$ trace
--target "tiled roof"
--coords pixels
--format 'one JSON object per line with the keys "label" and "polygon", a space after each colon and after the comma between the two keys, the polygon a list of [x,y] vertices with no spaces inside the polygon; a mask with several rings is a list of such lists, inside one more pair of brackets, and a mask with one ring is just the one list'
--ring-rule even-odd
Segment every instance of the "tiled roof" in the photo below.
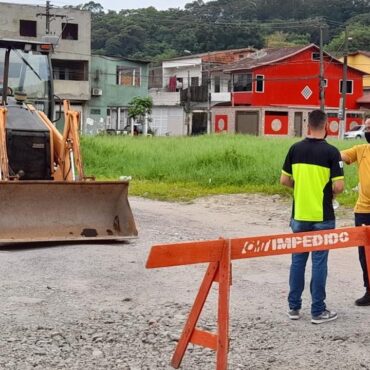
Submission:
{"label": "tiled roof", "polygon": [[245,53],[246,55],[253,53],[256,49],[249,47],[245,48],[234,49],[215,51],[196,54],[191,54],[184,56],[168,59],[164,61],[171,61],[187,59],[196,58],[201,58],[203,62],[221,63],[226,64],[232,62],[237,59],[237,54],[241,54]]}
{"label": "tiled roof", "polygon": [[368,57],[370,57],[370,51],[365,51],[360,50],[353,52],[349,53],[349,55],[355,55],[360,54],[364,55]]}
{"label": "tiled roof", "polygon": [[313,44],[306,46],[300,46],[277,48],[268,48],[262,49],[256,52],[250,56],[239,61],[229,64],[223,71],[228,72],[239,70],[246,70],[253,69],[259,66],[263,65],[267,65],[287,58],[299,52],[307,49],[313,47],[319,50],[317,46]]}

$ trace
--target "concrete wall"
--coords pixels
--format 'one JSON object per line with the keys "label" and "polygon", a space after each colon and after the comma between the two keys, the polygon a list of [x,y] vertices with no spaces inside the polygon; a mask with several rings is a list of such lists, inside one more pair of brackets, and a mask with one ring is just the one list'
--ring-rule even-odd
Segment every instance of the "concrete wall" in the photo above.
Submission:
{"label": "concrete wall", "polygon": [[229,92],[222,92],[218,93],[212,92],[211,95],[211,102],[230,102],[231,100],[231,93]]}
{"label": "concrete wall", "polygon": [[90,81],[82,81],[60,80],[54,80],[54,94],[64,99],[75,100],[80,100],[85,101],[90,98]]}
{"label": "concrete wall", "polygon": [[[83,61],[86,81],[66,80],[54,80],[55,94],[65,99],[69,99],[71,103],[78,104],[81,108],[82,113],[85,113],[85,103],[90,97],[90,88],[89,75],[91,48],[91,12],[65,8],[57,8],[53,7],[50,12],[51,16],[49,35],[58,40],[58,44],[54,48],[54,52],[51,56],[51,60],[58,60],[63,62],[67,68],[69,60],[79,61]],[[46,35],[46,20],[45,16],[38,15],[46,12],[45,6],[39,6],[20,4],[0,3],[0,34],[2,38],[23,39],[37,41],[41,41],[42,37]],[[68,40],[62,38],[62,23],[78,24],[78,40]],[[36,21],[36,37],[24,36],[20,36],[20,20]],[[58,126],[63,127],[63,119],[61,119]],[[82,127],[84,127],[85,122],[82,122]]]}
{"label": "concrete wall", "polygon": [[155,130],[155,134],[159,136],[165,136],[163,135],[172,136],[180,136],[186,134],[185,121],[185,113],[182,107],[156,106],[153,109],[151,117],[152,118],[151,127]]}
{"label": "concrete wall", "polygon": [[154,88],[149,90],[149,95],[152,99],[153,101],[153,105],[160,106],[173,106],[180,105],[180,92],[169,92],[164,89],[158,89]]}
{"label": "concrete wall", "polygon": [[[212,107],[212,125],[211,132],[217,132],[217,121],[218,117],[222,117],[223,121],[227,120],[227,133],[236,133],[236,117],[238,112],[258,112],[258,136],[270,136],[274,137],[279,136],[287,136],[292,137],[296,136],[295,127],[295,113],[302,113],[302,119],[301,126],[303,138],[307,135],[308,123],[308,115],[313,109],[317,109],[317,107],[304,108],[296,107],[248,107],[239,106],[235,107]],[[287,134],[281,134],[277,133],[273,134],[266,134],[266,112],[270,113],[287,113],[287,122],[288,120]],[[337,131],[339,122],[338,114],[338,110],[329,109],[325,110],[328,115],[328,138],[336,138],[338,134],[329,130]],[[352,114],[362,116],[362,112],[348,110],[346,113],[345,131],[355,124],[362,123],[362,118],[356,119],[351,118]]]}
{"label": "concrete wall", "polygon": [[[51,10],[51,15],[55,14],[59,17],[53,18],[50,24],[50,35],[60,36],[58,46],[55,50],[54,58],[59,59],[82,60],[90,60],[91,48],[91,17],[90,12],[66,8],[57,8],[53,7]],[[1,15],[0,22],[0,28],[1,36],[5,38],[27,39],[40,40],[46,33],[46,25],[45,16],[37,16],[37,14],[45,13],[45,7],[41,6],[5,3],[0,3],[0,11]],[[33,38],[20,36],[20,20],[31,20],[37,22],[37,37]],[[67,22],[73,24],[78,24],[78,40],[70,40],[62,39],[61,35],[62,31],[62,24]],[[62,19],[58,16],[64,16]]]}

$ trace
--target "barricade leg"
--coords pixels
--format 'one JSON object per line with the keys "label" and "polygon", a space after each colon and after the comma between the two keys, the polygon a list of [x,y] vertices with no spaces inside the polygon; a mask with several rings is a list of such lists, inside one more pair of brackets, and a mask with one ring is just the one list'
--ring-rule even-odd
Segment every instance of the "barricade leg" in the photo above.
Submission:
{"label": "barricade leg", "polygon": [[220,262],[219,275],[219,286],[218,309],[218,335],[217,358],[217,370],[227,370],[227,360],[229,344],[229,300],[230,296],[231,274],[231,245],[230,241],[225,241],[222,258]]}
{"label": "barricade leg", "polygon": [[[231,250],[230,241],[226,241],[224,246],[220,262],[214,262],[210,263],[207,270],[180,338],[171,362],[171,366],[177,369],[180,365],[188,345],[190,343],[196,344],[217,351],[217,370],[227,370],[227,359],[229,343],[229,300],[231,280]],[[218,309],[218,333],[213,333],[196,328],[197,323],[203,308],[213,282],[219,282]]]}
{"label": "barricade leg", "polygon": [[219,262],[214,262],[209,264],[208,268],[205,275],[195,300],[191,311],[189,315],[178,343],[174,354],[172,358],[171,365],[176,369],[180,366],[182,359],[193,334],[196,325],[200,315],[203,308],[211,287],[216,275],[219,268]]}

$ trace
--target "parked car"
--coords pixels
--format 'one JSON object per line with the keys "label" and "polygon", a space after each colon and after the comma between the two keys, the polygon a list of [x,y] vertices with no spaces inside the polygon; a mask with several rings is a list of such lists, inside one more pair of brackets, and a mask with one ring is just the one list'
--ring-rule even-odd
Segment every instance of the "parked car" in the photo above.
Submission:
{"label": "parked car", "polygon": [[[133,127],[134,135],[142,135],[144,130],[144,124],[140,123],[134,123]],[[123,129],[123,134],[129,135],[130,133],[131,135],[131,124],[127,124]],[[148,126],[147,133],[149,135],[154,135],[154,131],[152,130],[150,126]]]}
{"label": "parked car", "polygon": [[360,139],[365,137],[365,125],[357,125],[353,127],[350,130],[345,132],[344,135],[344,139]]}

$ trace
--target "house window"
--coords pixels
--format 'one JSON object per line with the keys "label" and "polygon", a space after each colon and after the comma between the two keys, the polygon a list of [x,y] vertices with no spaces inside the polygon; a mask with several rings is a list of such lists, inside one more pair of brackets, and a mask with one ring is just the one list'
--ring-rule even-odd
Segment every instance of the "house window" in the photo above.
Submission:
{"label": "house window", "polygon": [[315,61],[320,61],[320,53],[318,52],[313,52],[312,55],[312,60]]}
{"label": "house window", "polygon": [[323,82],[323,87],[326,88],[328,87],[328,79],[325,79],[323,80],[324,84]]}
{"label": "house window", "polygon": [[[353,92],[353,80],[347,80],[346,87],[346,94],[352,94]],[[339,92],[342,93],[343,87],[343,80],[340,80],[340,85]]]}
{"label": "house window", "polygon": [[266,111],[265,115],[268,116],[288,116],[288,112],[278,111]]}
{"label": "house window", "polygon": [[214,91],[215,93],[219,93],[220,91],[220,76],[218,75],[216,75],[214,79]]}
{"label": "house window", "polygon": [[36,21],[26,20],[20,20],[20,36],[35,37],[37,36],[37,23]]}
{"label": "house window", "polygon": [[199,86],[199,77],[191,77],[191,86]]}
{"label": "house window", "polygon": [[350,118],[361,118],[363,117],[361,113],[347,113],[347,117]]}
{"label": "house window", "polygon": [[252,91],[252,74],[248,73],[243,73],[245,74],[239,73],[241,74],[234,74],[233,77],[233,91]]}
{"label": "house window", "polygon": [[69,40],[78,40],[78,24],[68,23],[62,23],[62,39]]}
{"label": "house window", "polygon": [[256,75],[256,92],[264,92],[264,76],[262,75]]}
{"label": "house window", "polygon": [[53,74],[53,78],[57,80],[67,80],[84,81],[88,81],[88,76],[87,72],[88,68],[88,62],[86,61],[62,60],[54,59],[52,60]]}
{"label": "house window", "polygon": [[93,107],[90,111],[90,114],[95,115],[99,115],[101,114],[101,110],[99,109],[93,109]]}
{"label": "house window", "polygon": [[140,69],[139,67],[135,67],[117,66],[117,85],[129,86],[140,87],[141,83],[140,78]]}

